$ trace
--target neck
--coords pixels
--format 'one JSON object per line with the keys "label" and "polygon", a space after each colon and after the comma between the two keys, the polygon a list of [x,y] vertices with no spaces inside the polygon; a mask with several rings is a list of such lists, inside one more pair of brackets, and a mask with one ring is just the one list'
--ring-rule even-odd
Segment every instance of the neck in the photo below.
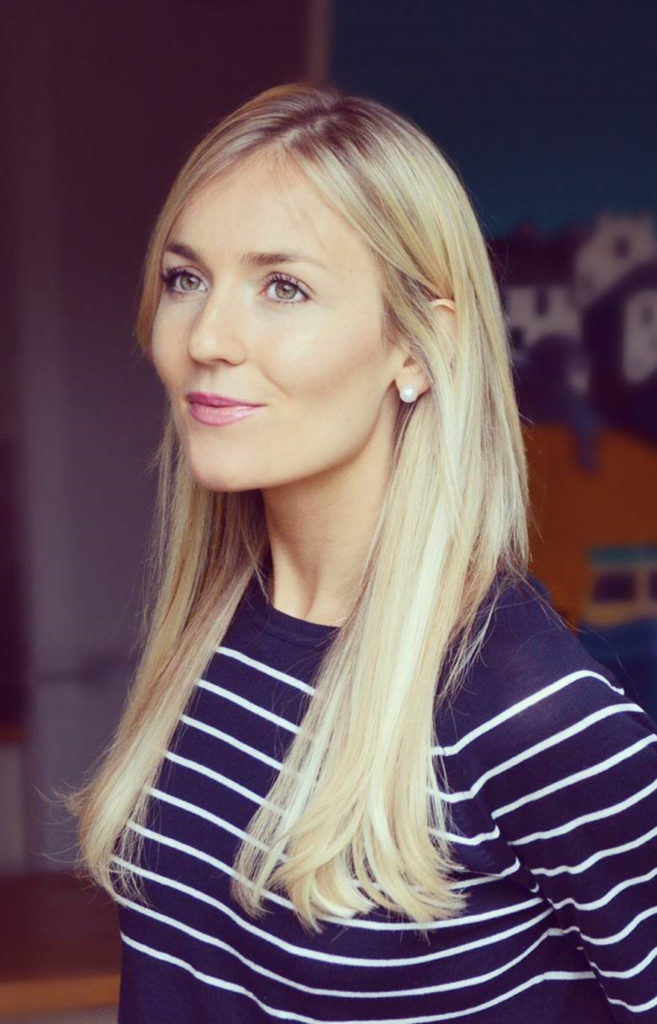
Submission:
{"label": "neck", "polygon": [[269,598],[274,607],[298,618],[327,625],[341,626],[354,606],[359,590],[360,582],[388,481],[390,463],[389,454],[376,460],[370,455],[365,466],[360,458],[320,476],[263,491],[266,521],[271,551],[272,569]]}

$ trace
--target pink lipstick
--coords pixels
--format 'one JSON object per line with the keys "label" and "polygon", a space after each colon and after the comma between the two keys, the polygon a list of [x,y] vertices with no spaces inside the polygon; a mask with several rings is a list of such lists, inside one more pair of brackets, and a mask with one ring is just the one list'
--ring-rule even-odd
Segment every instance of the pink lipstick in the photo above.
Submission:
{"label": "pink lipstick", "polygon": [[232,397],[200,392],[191,392],[186,395],[191,415],[199,422],[208,425],[222,425],[230,423],[250,415],[262,406]]}

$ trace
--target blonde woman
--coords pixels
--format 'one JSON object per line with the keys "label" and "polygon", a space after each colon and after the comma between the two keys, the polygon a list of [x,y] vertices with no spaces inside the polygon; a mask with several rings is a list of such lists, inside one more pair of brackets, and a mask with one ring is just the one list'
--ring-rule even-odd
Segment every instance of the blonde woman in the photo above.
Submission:
{"label": "blonde woman", "polygon": [[301,1021],[593,1024],[657,1020],[657,735],[650,721],[572,635],[528,576],[526,468],[502,312],[484,241],[463,185],[443,154],[412,122],[374,101],[297,83],[270,88],[229,115],[201,142],[180,171],[155,227],[146,261],[137,335],[167,392],[169,416],[161,451],[157,576],[142,658],[120,725],[97,773],[70,803],[79,815],[83,865],[118,901],[123,955],[119,1024]]}

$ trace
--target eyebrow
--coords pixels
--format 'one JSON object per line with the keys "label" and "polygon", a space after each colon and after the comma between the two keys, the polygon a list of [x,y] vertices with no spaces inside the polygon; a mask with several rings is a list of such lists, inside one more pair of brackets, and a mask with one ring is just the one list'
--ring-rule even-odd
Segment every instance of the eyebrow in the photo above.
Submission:
{"label": "eyebrow", "polygon": [[[262,252],[254,251],[243,253],[240,258],[240,263],[246,266],[258,268],[275,264],[303,262],[315,265],[323,269],[327,269],[324,264],[308,255],[291,250],[276,252]],[[202,263],[203,261],[193,248],[183,243],[173,242],[166,246],[165,251],[179,255],[194,262]]]}

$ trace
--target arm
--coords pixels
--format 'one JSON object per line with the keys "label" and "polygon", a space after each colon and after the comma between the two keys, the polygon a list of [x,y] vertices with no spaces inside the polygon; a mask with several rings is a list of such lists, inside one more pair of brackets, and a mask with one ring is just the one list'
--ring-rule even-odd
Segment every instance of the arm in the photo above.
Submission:
{"label": "arm", "polygon": [[[581,949],[602,986],[614,1017],[621,1023],[657,1020],[657,734],[651,720],[623,691],[612,676],[583,653],[577,664],[572,656],[581,647],[573,640],[567,672],[562,659],[559,673],[513,702],[503,711],[501,720],[481,737],[471,763],[476,767],[473,783],[499,830],[535,879],[565,934]],[[527,672],[537,656],[536,645],[524,645]]]}

